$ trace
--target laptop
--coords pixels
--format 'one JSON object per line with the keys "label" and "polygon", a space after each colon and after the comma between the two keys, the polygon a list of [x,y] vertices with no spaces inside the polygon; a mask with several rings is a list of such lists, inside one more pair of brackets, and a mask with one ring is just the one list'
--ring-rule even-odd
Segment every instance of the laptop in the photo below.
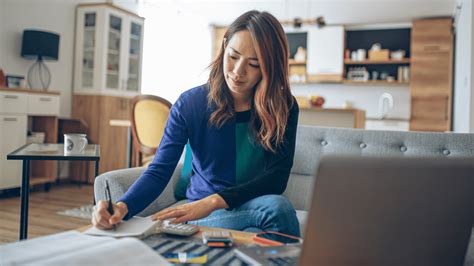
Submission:
{"label": "laptop", "polygon": [[308,216],[303,246],[261,247],[239,248],[235,253],[247,262],[258,265],[376,265],[463,265],[474,220],[474,163],[473,159],[421,158],[328,157],[324,157],[321,161],[316,172],[312,201]]}

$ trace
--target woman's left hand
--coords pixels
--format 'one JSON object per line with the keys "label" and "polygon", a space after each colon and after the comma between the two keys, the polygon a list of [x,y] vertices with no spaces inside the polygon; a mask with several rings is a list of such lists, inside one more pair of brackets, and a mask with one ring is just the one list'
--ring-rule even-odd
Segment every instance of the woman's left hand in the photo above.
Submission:
{"label": "woman's left hand", "polygon": [[175,219],[169,222],[173,223],[182,223],[188,221],[197,220],[206,217],[214,211],[218,209],[224,208],[228,208],[228,206],[222,197],[217,194],[212,195],[200,200],[185,204],[170,208],[167,208],[157,213],[152,216],[152,220],[161,220],[161,221],[174,218]]}

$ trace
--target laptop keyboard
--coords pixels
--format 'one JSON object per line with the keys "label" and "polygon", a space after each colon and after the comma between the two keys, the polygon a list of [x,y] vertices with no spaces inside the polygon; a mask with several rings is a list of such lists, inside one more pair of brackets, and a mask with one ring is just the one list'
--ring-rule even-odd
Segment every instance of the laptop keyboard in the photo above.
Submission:
{"label": "laptop keyboard", "polygon": [[269,265],[281,266],[286,265],[297,265],[297,257],[291,257],[287,256],[285,257],[278,257],[268,258]]}

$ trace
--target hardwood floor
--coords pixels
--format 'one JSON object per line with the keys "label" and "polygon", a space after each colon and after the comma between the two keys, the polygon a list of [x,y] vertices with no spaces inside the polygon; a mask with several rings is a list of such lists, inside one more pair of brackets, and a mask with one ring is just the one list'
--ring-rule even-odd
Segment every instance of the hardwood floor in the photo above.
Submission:
{"label": "hardwood floor", "polygon": [[[79,188],[76,184],[63,183],[58,186],[52,186],[49,192],[46,192],[39,187],[30,192],[28,227],[28,239],[32,238],[78,228],[90,224],[89,220],[60,215],[57,214],[58,211],[74,208],[89,204],[92,204],[93,194],[93,185],[83,185]],[[4,243],[18,241],[19,237],[20,205],[20,196],[7,196],[3,195],[0,199],[0,243]]]}

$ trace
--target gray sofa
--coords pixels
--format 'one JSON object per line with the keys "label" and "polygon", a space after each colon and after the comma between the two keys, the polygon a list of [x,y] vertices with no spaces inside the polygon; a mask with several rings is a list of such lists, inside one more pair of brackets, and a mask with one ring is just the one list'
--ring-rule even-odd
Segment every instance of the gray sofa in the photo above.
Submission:
{"label": "gray sofa", "polygon": [[[294,162],[287,188],[284,194],[292,203],[297,211],[298,218],[304,229],[306,211],[309,207],[312,189],[313,174],[321,156],[330,154],[335,155],[392,156],[455,157],[474,157],[474,134],[442,133],[382,131],[304,126],[299,126],[298,129]],[[142,172],[145,168],[134,168],[108,172],[101,175],[95,180],[95,196],[97,200],[104,198],[104,180],[108,180],[113,200],[121,196]],[[173,191],[182,168],[178,166],[174,173],[172,178],[165,190],[150,206],[139,214],[145,216],[156,212],[161,209],[174,204],[181,204],[175,199]]]}
{"label": "gray sofa", "polygon": [[[284,194],[293,204],[298,214],[300,222],[304,224],[305,213],[309,207],[311,196],[313,175],[318,162],[321,156],[331,154],[370,156],[408,156],[459,157],[474,157],[474,134],[440,133],[381,131],[304,126],[298,126],[296,148],[294,162],[287,188]],[[108,180],[113,200],[118,199],[141,174],[145,169],[140,167],[113,171],[102,174],[95,181],[95,196],[97,200],[104,199],[104,180]],[[174,189],[181,171],[181,165],[178,165],[169,184],[164,191],[150,206],[139,214],[143,216],[147,216],[173,204],[179,204],[174,195]]]}

